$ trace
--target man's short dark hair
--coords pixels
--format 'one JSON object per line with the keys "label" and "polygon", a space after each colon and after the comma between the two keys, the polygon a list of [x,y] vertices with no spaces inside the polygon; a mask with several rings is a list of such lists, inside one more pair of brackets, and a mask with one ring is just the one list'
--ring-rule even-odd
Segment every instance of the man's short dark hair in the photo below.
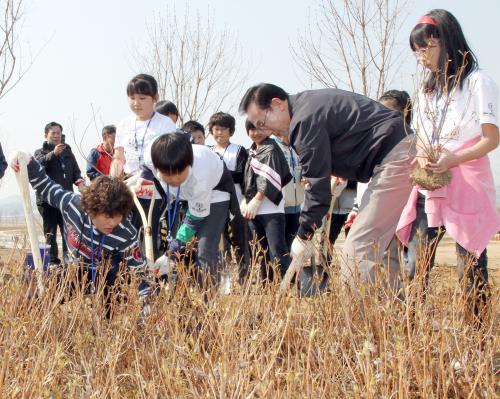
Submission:
{"label": "man's short dark hair", "polygon": [[158,87],[157,82],[153,76],[145,74],[140,74],[133,77],[130,81],[127,86],[127,96],[138,95],[144,95],[149,96],[155,98],[158,94]]}
{"label": "man's short dark hair", "polygon": [[406,91],[394,90],[385,91],[379,99],[379,102],[386,101],[393,101],[397,107],[399,111],[404,115],[405,121],[409,126],[411,124],[412,116],[412,103],[411,99],[409,95]]}
{"label": "man's short dark hair", "polygon": [[161,172],[170,175],[181,173],[186,167],[193,165],[193,151],[190,139],[190,135],[183,131],[175,131],[175,133],[165,134],[157,138],[153,143],[151,149],[151,157],[154,167]]}
{"label": "man's short dark hair", "polygon": [[53,121],[46,124],[45,129],[45,134],[47,134],[51,128],[56,127],[56,126],[60,128],[60,129],[62,133],[63,129],[62,125],[56,122]]}
{"label": "man's short dark hair", "polygon": [[130,213],[133,205],[133,198],[131,193],[125,183],[117,178],[106,176],[100,176],[93,180],[90,186],[84,188],[81,197],[81,209],[86,213],[90,215],[104,214],[110,217],[114,217],[118,215],[125,217]]}
{"label": "man's short dark hair", "polygon": [[183,130],[188,133],[192,133],[199,130],[203,132],[204,136],[205,134],[205,130],[203,125],[197,121],[193,120],[191,120],[187,122],[182,126],[182,130]]}
{"label": "man's short dark hair", "polygon": [[232,137],[235,130],[235,118],[231,115],[227,113],[221,112],[217,112],[210,117],[208,126],[210,134],[212,134],[212,130],[214,126],[219,126],[224,128],[228,128]]}
{"label": "man's short dark hair", "polygon": [[178,116],[179,118],[179,112],[176,106],[173,102],[169,101],[163,100],[162,101],[158,101],[155,106],[155,111],[165,116],[174,115]]}
{"label": "man's short dark hair", "polygon": [[103,127],[102,132],[102,138],[105,138],[106,135],[112,134],[116,134],[116,127],[113,125],[107,125]]}
{"label": "man's short dark hair", "polygon": [[252,102],[256,104],[259,108],[264,109],[268,109],[270,105],[273,98],[278,98],[282,100],[288,100],[289,96],[283,89],[275,85],[267,83],[262,83],[248,89],[241,101],[239,107],[239,111],[241,114],[245,113]]}

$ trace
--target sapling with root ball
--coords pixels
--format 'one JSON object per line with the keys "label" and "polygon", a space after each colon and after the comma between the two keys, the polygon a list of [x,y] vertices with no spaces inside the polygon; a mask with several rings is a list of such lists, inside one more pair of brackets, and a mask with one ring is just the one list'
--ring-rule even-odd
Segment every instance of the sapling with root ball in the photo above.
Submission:
{"label": "sapling with root ball", "polygon": [[[429,165],[436,164],[449,151],[445,148],[446,144],[456,136],[456,129],[445,126],[446,115],[449,109],[454,106],[454,94],[456,90],[460,90],[460,83],[466,64],[466,54],[463,54],[463,62],[454,75],[448,75],[446,67],[444,71],[427,72],[435,75],[435,79],[439,81],[439,75],[444,73],[445,79],[443,89],[431,91],[423,89],[418,92],[419,99],[413,102],[416,104],[414,116],[418,154],[416,166],[410,176],[413,183],[426,190],[435,190],[446,186],[451,182],[452,174],[450,170],[438,171],[432,170]],[[454,122],[457,127],[458,122]]]}

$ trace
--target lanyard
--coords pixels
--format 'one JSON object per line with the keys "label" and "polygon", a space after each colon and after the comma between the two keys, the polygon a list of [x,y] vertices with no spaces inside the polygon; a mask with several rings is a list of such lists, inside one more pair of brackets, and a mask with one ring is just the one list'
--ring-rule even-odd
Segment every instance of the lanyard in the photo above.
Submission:
{"label": "lanyard", "polygon": [[288,146],[289,149],[291,162],[292,170],[292,174],[294,182],[295,182],[295,161],[293,151],[291,145]]}
{"label": "lanyard", "polygon": [[221,156],[221,158],[224,162],[224,157],[226,152],[229,147],[230,147],[231,143],[229,143],[225,148]]}
{"label": "lanyard", "polygon": [[[153,114],[148,122],[142,139],[141,148],[141,155],[139,155],[139,162],[141,161],[143,150],[144,152],[144,142],[150,125],[156,113],[154,111]],[[139,151],[139,147],[137,139],[137,119],[135,120],[134,131],[134,132],[135,151]]]}
{"label": "lanyard", "polygon": [[438,135],[441,135],[441,131],[444,124],[447,108],[447,101],[444,101],[444,105],[440,111],[438,107],[438,102],[440,97],[440,93],[437,91],[434,97],[434,106],[436,113],[439,112],[436,119],[436,123],[433,129],[432,135],[431,144],[434,144],[438,139]]}
{"label": "lanyard", "polygon": [[167,219],[168,227],[167,242],[171,242],[172,238],[171,232],[175,219],[177,212],[178,205],[179,203],[180,187],[177,188],[176,196],[175,199],[174,204],[173,215],[171,214],[170,195],[170,189],[168,184],[167,187]]}
{"label": "lanyard", "polygon": [[297,199],[297,185],[295,171],[295,161],[293,151],[293,149],[291,145],[288,145],[288,150],[289,148],[291,162],[292,170],[291,172],[292,174],[294,186],[295,204],[296,207],[298,202]]}
{"label": "lanyard", "polygon": [[224,149],[224,150],[221,155],[217,150],[215,144],[212,148],[212,149],[224,162],[224,157],[227,150],[231,145],[231,143],[229,143]]}
{"label": "lanyard", "polygon": [[[95,285],[95,273],[96,267],[94,263],[94,233],[93,224],[90,220],[90,216],[89,218],[90,228],[90,243],[91,251],[90,249],[91,265],[91,280],[94,285]],[[97,256],[97,260],[99,263],[101,257],[103,245],[105,237],[105,235],[102,235],[99,245],[98,250]]]}

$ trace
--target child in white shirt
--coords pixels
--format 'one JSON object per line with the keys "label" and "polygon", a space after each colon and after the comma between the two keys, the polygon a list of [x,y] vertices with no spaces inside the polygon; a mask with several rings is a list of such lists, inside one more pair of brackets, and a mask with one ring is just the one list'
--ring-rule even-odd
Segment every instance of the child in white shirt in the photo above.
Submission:
{"label": "child in white shirt", "polygon": [[[116,133],[114,158],[110,170],[110,175],[117,177],[128,177],[138,174],[144,164],[145,150],[154,139],[163,134],[176,131],[176,127],[172,120],[154,110],[155,104],[158,100],[158,88],[156,80],[151,75],[141,74],[134,77],[127,85],[127,93],[129,106],[133,114],[120,122],[117,126]],[[159,220],[164,207],[160,196],[156,196],[152,217],[153,243],[153,249],[155,258],[159,256],[158,243]],[[142,185],[136,190],[136,194],[146,214],[148,214],[149,208],[153,194],[153,184],[149,181],[143,181]],[[143,225],[138,210],[134,207],[132,213],[132,223],[139,231]]]}

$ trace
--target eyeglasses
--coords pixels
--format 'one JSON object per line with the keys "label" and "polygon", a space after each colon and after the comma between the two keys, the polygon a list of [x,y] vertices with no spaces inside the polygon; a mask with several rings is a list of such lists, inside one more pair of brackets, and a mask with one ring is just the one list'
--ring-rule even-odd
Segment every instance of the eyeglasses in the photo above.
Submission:
{"label": "eyeglasses", "polygon": [[436,44],[433,45],[428,45],[428,46],[417,49],[413,52],[414,54],[417,58],[420,57],[420,56],[428,53],[428,51],[439,46]]}
{"label": "eyeglasses", "polygon": [[269,108],[268,108],[265,113],[265,116],[263,121],[257,121],[255,125],[258,131],[264,131],[268,130],[265,126],[266,123],[269,110]]}

